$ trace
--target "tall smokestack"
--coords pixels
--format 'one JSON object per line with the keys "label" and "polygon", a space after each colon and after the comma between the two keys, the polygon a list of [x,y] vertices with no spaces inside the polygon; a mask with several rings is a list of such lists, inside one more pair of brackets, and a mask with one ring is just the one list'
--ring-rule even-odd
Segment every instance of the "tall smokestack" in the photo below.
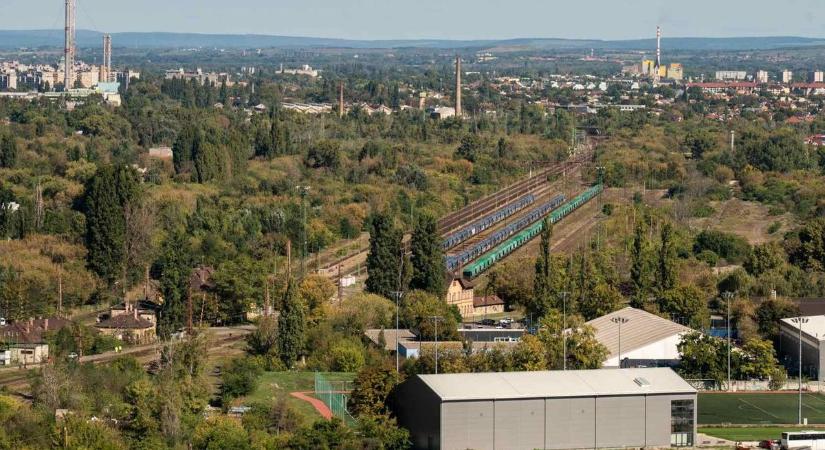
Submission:
{"label": "tall smokestack", "polygon": [[73,71],[75,52],[75,21],[76,17],[75,12],[75,0],[66,0],[65,5],[65,36],[64,59],[64,90],[72,89]]}
{"label": "tall smokestack", "polygon": [[103,70],[106,76],[100,80],[103,82],[112,82],[112,46],[111,35],[107,34],[104,34],[103,39]]}
{"label": "tall smokestack", "polygon": [[662,35],[660,26],[657,26],[657,40],[656,61],[656,68],[658,69],[661,65],[661,37]]}
{"label": "tall smokestack", "polygon": [[339,117],[342,118],[344,117],[344,84],[342,80],[339,84],[339,106],[338,104],[339,112]]}
{"label": "tall smokestack", "polygon": [[455,105],[455,115],[458,117],[462,116],[461,96],[462,92],[461,75],[461,60],[460,56],[456,56],[456,82]]}

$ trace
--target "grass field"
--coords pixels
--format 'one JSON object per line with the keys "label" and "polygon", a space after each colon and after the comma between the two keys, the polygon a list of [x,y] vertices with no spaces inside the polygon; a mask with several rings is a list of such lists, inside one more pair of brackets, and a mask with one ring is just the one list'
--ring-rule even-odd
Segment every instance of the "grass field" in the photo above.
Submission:
{"label": "grass field", "polygon": [[[724,424],[759,425],[796,424],[798,419],[798,395],[794,393],[700,393],[698,400],[698,425],[720,425]],[[817,394],[805,394],[803,396],[803,418],[807,418],[809,424],[825,424],[825,396]]]}
{"label": "grass field", "polygon": [[[314,372],[266,372],[259,378],[257,388],[244,399],[243,403],[247,404],[256,403],[270,404],[281,397],[286,398],[288,402],[301,416],[306,424],[313,422],[321,417],[310,404],[290,396],[290,392],[312,392],[314,388]],[[330,382],[343,381],[351,382],[355,374],[345,373],[322,373]]]}
{"label": "grass field", "polygon": [[711,436],[732,441],[755,441],[779,439],[782,432],[792,431],[811,430],[813,427],[770,427],[733,427],[729,428],[723,427],[699,427],[698,432]]}

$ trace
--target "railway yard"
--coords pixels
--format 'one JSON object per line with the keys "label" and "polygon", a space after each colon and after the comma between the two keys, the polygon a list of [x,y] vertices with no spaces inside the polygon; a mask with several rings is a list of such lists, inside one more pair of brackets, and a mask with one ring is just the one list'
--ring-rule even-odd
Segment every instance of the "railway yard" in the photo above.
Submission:
{"label": "railway yard", "polygon": [[[579,213],[578,208],[589,211],[591,197],[570,209],[568,203],[591,187],[582,177],[583,168],[592,162],[593,152],[592,147],[585,147],[564,161],[546,166],[527,177],[496,192],[475,201],[439,219],[437,228],[444,239],[443,247],[447,269],[452,272],[462,272],[464,267],[483,257],[490,261],[490,255],[495,252],[498,256],[483,268],[469,275],[473,278],[494,264],[527,246],[537,234],[535,228],[543,218],[560,209],[569,208],[557,220],[570,216],[558,225],[558,233],[563,234],[570,228],[569,238],[575,236],[577,230],[591,226],[597,219],[592,211]],[[364,235],[348,243],[350,251],[346,255],[319,265],[317,272],[334,279],[350,276],[359,281],[366,277],[365,267],[368,250],[368,235]],[[529,236],[521,236],[533,227],[533,233]],[[506,245],[509,249],[498,248]],[[406,234],[405,243],[410,238]]]}

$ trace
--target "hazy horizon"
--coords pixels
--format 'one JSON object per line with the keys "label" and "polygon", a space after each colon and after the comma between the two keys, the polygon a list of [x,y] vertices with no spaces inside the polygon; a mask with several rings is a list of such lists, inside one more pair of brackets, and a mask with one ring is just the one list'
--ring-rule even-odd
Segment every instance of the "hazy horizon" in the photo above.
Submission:
{"label": "hazy horizon", "polygon": [[[665,38],[688,37],[708,38],[793,36],[823,39],[825,32],[820,25],[825,19],[825,10],[814,0],[788,0],[782,9],[793,14],[775,14],[775,9],[768,2],[737,0],[726,1],[696,0],[688,7],[675,7],[667,0],[635,0],[633,8],[610,0],[592,0],[586,7],[554,1],[526,0],[511,0],[505,3],[494,0],[422,0],[411,2],[392,0],[280,0],[275,4],[266,0],[240,0],[234,3],[206,0],[119,2],[115,0],[78,0],[77,28],[103,32],[153,32],[219,34],[249,34],[365,40],[398,40],[421,39],[471,40],[534,38],[625,40],[654,38],[656,25],[662,25]],[[53,30],[62,28],[64,0],[5,0],[4,13],[0,18],[0,30]]]}

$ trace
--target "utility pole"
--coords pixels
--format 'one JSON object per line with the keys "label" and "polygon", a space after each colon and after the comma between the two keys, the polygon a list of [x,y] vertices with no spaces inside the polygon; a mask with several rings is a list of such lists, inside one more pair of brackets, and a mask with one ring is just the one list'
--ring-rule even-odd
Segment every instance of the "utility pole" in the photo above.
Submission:
{"label": "utility pole", "polygon": [[564,291],[561,292],[563,303],[563,324],[562,329],[563,351],[563,370],[566,371],[566,362],[567,358],[566,339],[566,305],[567,297],[570,292]]}
{"label": "utility pole", "polygon": [[301,198],[302,218],[302,234],[301,238],[302,240],[301,263],[301,276],[305,276],[305,260],[307,256],[307,247],[308,243],[307,228],[306,198],[310,189],[310,186],[296,186],[300,193]]}
{"label": "utility pole", "polygon": [[392,293],[396,299],[395,332],[395,345],[396,367],[396,372],[400,374],[400,357],[398,349],[399,345],[399,317],[400,301],[403,295],[403,291],[394,291]]}
{"label": "utility pole", "polygon": [[439,367],[438,348],[438,322],[444,318],[440,316],[430,316],[429,318],[434,321],[435,333],[435,374],[438,374]]}
{"label": "utility pole", "polygon": [[730,304],[734,294],[731,292],[727,291],[723,293],[723,297],[726,301],[727,314],[726,323],[727,351],[727,390],[730,391],[731,383],[731,340],[730,317]]}
{"label": "utility pole", "polygon": [[622,325],[630,321],[628,318],[622,317],[615,317],[610,320],[614,323],[618,325],[618,365],[621,370],[622,367],[621,331]]}
{"label": "utility pole", "polygon": [[798,371],[798,424],[802,425],[802,366],[803,362],[802,345],[802,325],[810,320],[806,317],[801,317],[793,318],[790,320],[798,326],[799,346]]}

